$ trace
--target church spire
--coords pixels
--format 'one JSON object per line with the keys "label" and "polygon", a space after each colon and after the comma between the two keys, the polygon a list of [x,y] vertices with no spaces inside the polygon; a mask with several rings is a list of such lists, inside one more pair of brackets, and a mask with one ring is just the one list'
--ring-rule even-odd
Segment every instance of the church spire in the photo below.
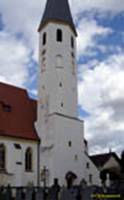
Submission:
{"label": "church spire", "polygon": [[68,0],[47,0],[45,11],[38,30],[40,33],[40,31],[45,24],[50,21],[60,21],[60,22],[68,24],[72,29],[77,36],[76,30],[72,17],[69,5]]}

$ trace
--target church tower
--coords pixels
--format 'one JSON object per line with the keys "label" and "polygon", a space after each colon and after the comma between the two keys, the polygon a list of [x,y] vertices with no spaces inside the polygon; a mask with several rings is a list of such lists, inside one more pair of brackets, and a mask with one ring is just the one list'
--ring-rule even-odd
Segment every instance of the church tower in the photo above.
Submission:
{"label": "church tower", "polygon": [[38,113],[36,125],[37,131],[41,139],[40,152],[40,171],[41,181],[45,180],[44,179],[44,172],[45,174],[45,179],[47,184],[50,185],[53,183],[53,179],[58,178],[61,185],[65,184],[65,177],[69,172],[73,172],[77,177],[77,182],[80,182],[85,176],[85,169],[86,163],[84,142],[83,129],[83,121],[78,119],[77,89],[77,78],[76,55],[76,37],[77,35],[69,7],[68,0],[47,0],[46,7],[38,30],[39,34],[39,84],[38,93],[39,97],[38,104]]}
{"label": "church tower", "polygon": [[47,101],[47,104],[49,104],[49,114],[55,113],[59,113],[70,116],[77,117],[77,85],[76,60],[75,61],[76,53],[76,32],[74,24],[72,18],[67,0],[57,1],[59,0],[48,0],[46,6],[46,7],[41,23],[39,27],[40,43],[39,50],[40,78],[41,81],[39,89],[39,98],[42,99],[44,95],[45,99],[42,101]]}

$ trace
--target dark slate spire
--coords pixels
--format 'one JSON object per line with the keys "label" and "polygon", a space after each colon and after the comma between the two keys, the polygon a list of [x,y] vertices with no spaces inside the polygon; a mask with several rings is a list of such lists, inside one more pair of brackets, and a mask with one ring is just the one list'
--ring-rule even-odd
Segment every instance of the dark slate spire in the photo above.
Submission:
{"label": "dark slate spire", "polygon": [[74,23],[73,22],[72,16],[70,10],[68,2],[68,0],[47,0],[45,11],[43,15],[43,17],[40,24],[38,31],[40,31],[45,24],[49,21],[60,21],[69,25],[70,25],[70,26],[76,35],[77,35]]}

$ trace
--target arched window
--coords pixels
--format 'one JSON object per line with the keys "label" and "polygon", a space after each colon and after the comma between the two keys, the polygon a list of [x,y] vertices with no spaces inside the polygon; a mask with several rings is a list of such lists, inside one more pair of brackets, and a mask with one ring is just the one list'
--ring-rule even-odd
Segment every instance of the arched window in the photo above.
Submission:
{"label": "arched window", "polygon": [[71,37],[71,47],[74,48],[74,39],[75,38]]}
{"label": "arched window", "polygon": [[62,42],[62,30],[61,29],[57,29],[57,38],[56,39],[58,42]]}
{"label": "arched window", "polygon": [[31,148],[27,148],[25,155],[25,170],[28,171],[32,171],[32,149]]}
{"label": "arched window", "polygon": [[0,170],[4,170],[5,168],[5,162],[6,152],[4,144],[0,144]]}
{"label": "arched window", "polygon": [[46,43],[47,37],[46,33],[43,33],[43,39],[42,44],[45,45]]}

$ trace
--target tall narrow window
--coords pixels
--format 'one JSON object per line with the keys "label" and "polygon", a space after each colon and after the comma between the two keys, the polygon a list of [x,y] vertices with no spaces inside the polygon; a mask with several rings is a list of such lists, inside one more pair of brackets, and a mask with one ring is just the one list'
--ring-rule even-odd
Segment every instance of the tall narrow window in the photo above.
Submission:
{"label": "tall narrow window", "polygon": [[26,150],[25,157],[25,170],[29,172],[30,171],[32,171],[32,150],[33,149],[29,148]]}
{"label": "tall narrow window", "polygon": [[93,184],[92,183],[92,178],[93,178],[92,174],[89,174],[89,183]]}
{"label": "tall narrow window", "polygon": [[70,147],[72,146],[72,142],[70,140],[68,143],[69,148]]}
{"label": "tall narrow window", "polygon": [[59,85],[61,88],[63,86],[61,82],[60,81]]}
{"label": "tall narrow window", "polygon": [[62,42],[62,30],[61,29],[57,29],[57,38],[56,39],[58,42]]}
{"label": "tall narrow window", "polygon": [[0,170],[5,170],[5,161],[6,153],[4,144],[0,144]]}
{"label": "tall narrow window", "polygon": [[46,43],[47,36],[46,33],[43,33],[43,39],[42,44],[45,45]]}
{"label": "tall narrow window", "polygon": [[74,39],[75,38],[71,37],[71,47],[74,48]]}
{"label": "tall narrow window", "polygon": [[90,167],[90,163],[88,161],[86,164],[86,168],[89,169]]}
{"label": "tall narrow window", "polygon": [[62,101],[61,106],[62,108],[64,105]]}

